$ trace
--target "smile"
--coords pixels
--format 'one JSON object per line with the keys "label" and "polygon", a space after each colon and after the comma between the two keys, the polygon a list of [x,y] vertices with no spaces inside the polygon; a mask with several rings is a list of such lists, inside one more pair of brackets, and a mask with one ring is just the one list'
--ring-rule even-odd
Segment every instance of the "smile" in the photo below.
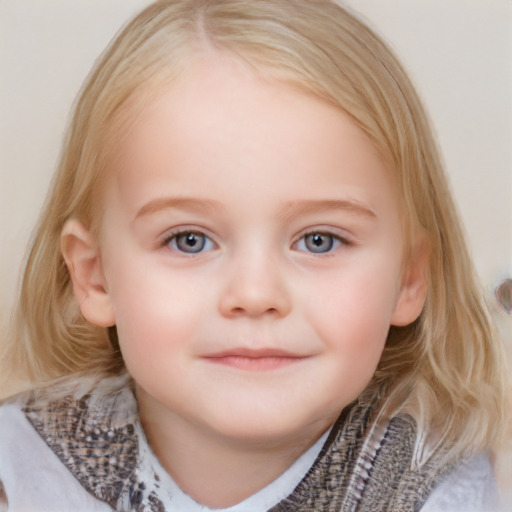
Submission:
{"label": "smile", "polygon": [[204,357],[204,359],[211,363],[223,365],[246,371],[268,371],[283,368],[304,360],[308,357],[276,349],[260,349],[256,350],[241,348],[221,352]]}

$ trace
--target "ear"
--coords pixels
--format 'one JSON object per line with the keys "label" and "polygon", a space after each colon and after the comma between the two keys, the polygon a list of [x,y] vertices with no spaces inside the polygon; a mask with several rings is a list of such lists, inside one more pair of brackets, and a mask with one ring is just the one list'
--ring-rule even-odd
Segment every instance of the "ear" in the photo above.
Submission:
{"label": "ear", "polygon": [[115,316],[103,272],[99,249],[95,237],[80,221],[72,219],[67,221],[61,233],[61,251],[69,272],[73,286],[73,290],[83,316],[93,324],[104,327],[115,325]]}
{"label": "ear", "polygon": [[427,236],[423,236],[415,244],[408,259],[401,285],[395,306],[392,312],[390,324],[396,326],[405,326],[410,324],[416,320],[422,311],[427,291],[427,283],[429,256],[429,246]]}

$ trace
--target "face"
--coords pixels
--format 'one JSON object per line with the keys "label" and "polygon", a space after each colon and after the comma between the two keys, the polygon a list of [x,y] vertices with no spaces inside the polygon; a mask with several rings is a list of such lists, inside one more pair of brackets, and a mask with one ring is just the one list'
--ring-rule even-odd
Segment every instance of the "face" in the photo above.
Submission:
{"label": "face", "polygon": [[365,389],[377,366],[391,324],[412,322],[403,311],[402,250],[401,227],[395,189],[388,169],[360,129],[342,111],[287,84],[263,79],[239,62],[221,55],[198,58],[191,70],[147,108],[120,149],[119,166],[105,191],[105,213],[99,241],[104,285],[126,365],[137,385],[141,406],[149,405],[169,422],[228,440],[296,439],[313,430],[320,432],[334,422],[341,410]]}

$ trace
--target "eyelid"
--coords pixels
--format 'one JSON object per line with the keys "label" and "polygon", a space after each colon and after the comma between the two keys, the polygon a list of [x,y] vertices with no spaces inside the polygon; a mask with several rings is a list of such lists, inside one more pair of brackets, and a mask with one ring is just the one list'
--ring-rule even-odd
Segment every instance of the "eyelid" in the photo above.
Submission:
{"label": "eyelid", "polygon": [[312,234],[317,234],[330,235],[338,239],[344,243],[348,245],[355,244],[356,241],[354,236],[344,229],[331,226],[321,225],[309,227],[302,230],[295,235],[293,244],[306,236]]}
{"label": "eyelid", "polygon": [[[170,229],[165,232],[160,239],[159,246],[170,249],[179,254],[187,256],[193,256],[219,248],[219,244],[217,243],[213,234],[208,229],[195,225],[181,225]],[[189,233],[192,234],[196,234],[204,236],[209,240],[210,240],[214,247],[207,251],[203,251],[196,253],[188,253],[169,248],[169,244],[173,238]]]}
{"label": "eyelid", "polygon": [[[336,228],[329,226],[313,226],[303,230],[297,234],[291,246],[295,251],[298,243],[309,235],[317,234],[331,236],[338,241],[341,247],[349,247],[355,245],[356,242],[353,236],[346,231],[340,228]],[[322,253],[315,253],[318,255],[328,255],[335,251],[338,247],[328,252]],[[303,253],[307,251],[299,251]]]}

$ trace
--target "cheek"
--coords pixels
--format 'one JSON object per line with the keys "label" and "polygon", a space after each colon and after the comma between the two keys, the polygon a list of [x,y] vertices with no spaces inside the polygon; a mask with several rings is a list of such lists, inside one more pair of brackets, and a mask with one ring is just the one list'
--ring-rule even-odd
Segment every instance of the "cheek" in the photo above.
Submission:
{"label": "cheek", "polygon": [[168,360],[168,356],[173,356],[177,348],[184,345],[193,337],[194,331],[201,317],[202,305],[194,285],[177,276],[165,276],[153,274],[148,267],[142,266],[136,270],[132,267],[129,269],[120,265],[111,274],[111,298],[113,303],[119,340],[123,355],[128,365],[134,360],[139,364],[143,362],[156,362],[160,359]]}
{"label": "cheek", "polygon": [[323,283],[317,282],[315,295],[311,295],[306,306],[309,323],[313,325],[317,334],[349,371],[369,370],[372,374],[379,360],[389,331],[391,314],[396,296],[396,280],[387,278],[380,272],[353,272],[348,275],[340,275]]}

